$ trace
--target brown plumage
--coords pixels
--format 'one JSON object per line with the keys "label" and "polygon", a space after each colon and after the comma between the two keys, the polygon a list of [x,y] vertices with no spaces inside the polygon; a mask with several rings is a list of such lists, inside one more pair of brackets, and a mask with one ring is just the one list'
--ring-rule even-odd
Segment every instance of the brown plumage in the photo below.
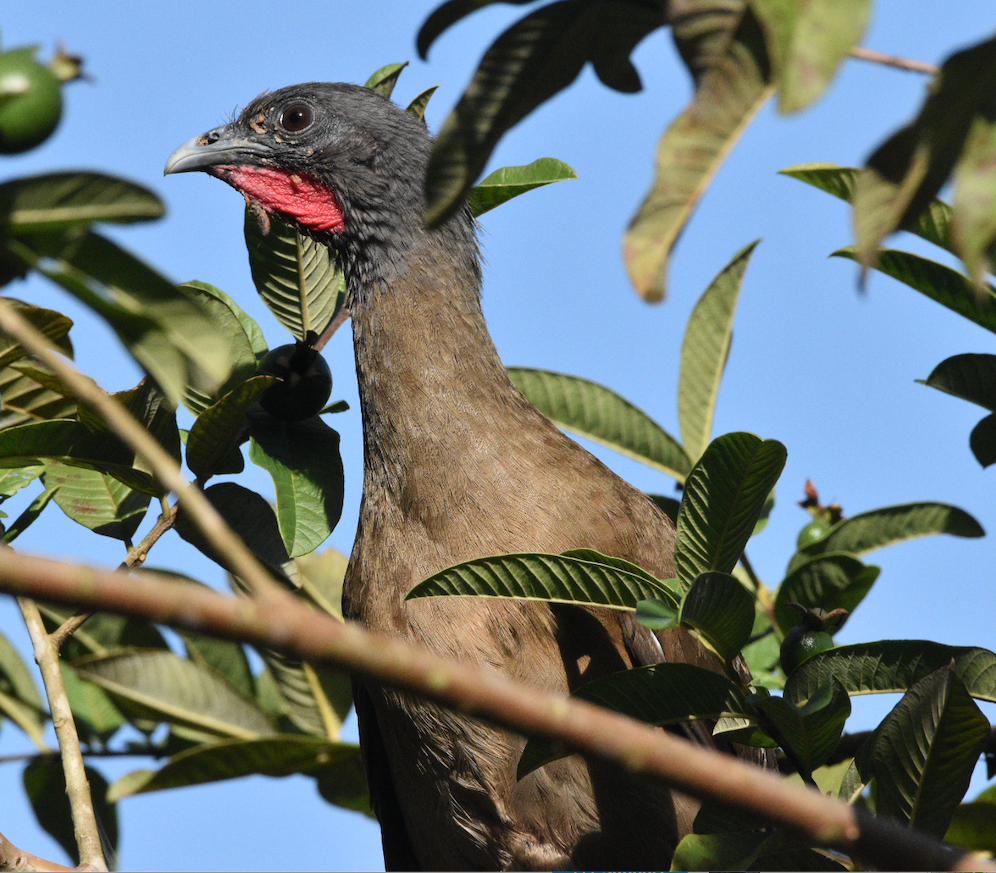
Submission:
{"label": "brown plumage", "polygon": [[[683,631],[654,634],[618,611],[474,598],[428,598],[405,603],[406,592],[428,575],[466,559],[508,552],[558,552],[583,546],[632,561],[661,578],[673,576],[674,527],[652,502],[553,426],[511,384],[487,331],[479,302],[480,268],[473,220],[466,209],[432,232],[424,227],[422,184],[431,144],[424,125],[368,90],[351,85],[307,84],[262,95],[236,121],[189,142],[173,153],[167,172],[202,169],[227,180],[265,209],[280,213],[328,245],[346,273],[363,422],[364,482],[358,530],[345,582],[343,605],[346,616],[462,661],[497,668],[524,682],[567,693],[587,681],[633,665],[682,660],[718,666],[713,658]],[[676,843],[690,829],[697,803],[645,779],[574,756],[551,763],[517,782],[514,773],[525,739],[396,690],[357,680],[355,694],[363,751],[389,869],[661,869],[667,866]]]}

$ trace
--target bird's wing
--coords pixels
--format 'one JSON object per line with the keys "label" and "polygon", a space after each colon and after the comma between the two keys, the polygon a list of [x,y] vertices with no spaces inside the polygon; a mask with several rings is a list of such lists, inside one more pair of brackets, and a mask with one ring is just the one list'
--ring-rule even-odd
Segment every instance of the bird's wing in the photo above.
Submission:
{"label": "bird's wing", "polygon": [[360,683],[353,681],[354,705],[357,713],[360,742],[372,808],[380,824],[386,871],[415,871],[421,868],[414,851],[397,797],[388,759],[388,754],[382,738],[375,709],[367,691]]}

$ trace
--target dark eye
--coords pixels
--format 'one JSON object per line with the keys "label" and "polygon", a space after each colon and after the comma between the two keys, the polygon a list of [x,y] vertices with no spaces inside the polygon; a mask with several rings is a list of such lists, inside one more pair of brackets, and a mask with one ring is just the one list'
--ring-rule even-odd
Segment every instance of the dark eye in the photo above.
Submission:
{"label": "dark eye", "polygon": [[311,107],[302,103],[296,103],[287,107],[282,113],[280,119],[280,123],[283,128],[289,132],[294,133],[302,131],[312,124],[313,118],[313,113]]}

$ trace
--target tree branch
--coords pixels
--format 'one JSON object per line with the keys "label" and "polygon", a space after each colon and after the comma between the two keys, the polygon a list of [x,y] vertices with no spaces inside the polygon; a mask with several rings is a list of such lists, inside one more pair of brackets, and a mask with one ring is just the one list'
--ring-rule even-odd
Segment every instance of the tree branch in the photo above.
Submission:
{"label": "tree branch", "polygon": [[72,871],[82,868],[71,868],[47,860],[18,848],[0,833],[0,871],[48,871],[48,873],[61,873],[61,871]]}
{"label": "tree branch", "polygon": [[668,733],[577,700],[516,683],[500,673],[446,660],[428,651],[329,617],[275,586],[250,598],[228,596],[151,572],[129,576],[6,551],[0,554],[0,591],[88,608],[107,610],[182,629],[193,629],[220,637],[274,649],[303,660],[329,663],[486,719],[514,731],[563,741],[569,748],[650,774],[685,792],[753,812],[806,836],[815,843],[844,852],[885,869],[934,870],[995,870],[995,866],[980,855],[953,849],[927,836],[799,786],[726,755],[694,745]]}
{"label": "tree branch", "polygon": [[889,54],[862,47],[854,47],[850,52],[851,56],[859,59],[889,66],[908,71],[924,73],[931,75],[936,75],[939,69],[936,65]]}
{"label": "tree branch", "polygon": [[75,722],[70,706],[59,662],[58,650],[46,630],[39,610],[33,600],[20,596],[18,602],[34,647],[34,655],[41,671],[60,751],[78,851],[81,866],[94,870],[106,871],[107,867],[102,850],[97,822]]}

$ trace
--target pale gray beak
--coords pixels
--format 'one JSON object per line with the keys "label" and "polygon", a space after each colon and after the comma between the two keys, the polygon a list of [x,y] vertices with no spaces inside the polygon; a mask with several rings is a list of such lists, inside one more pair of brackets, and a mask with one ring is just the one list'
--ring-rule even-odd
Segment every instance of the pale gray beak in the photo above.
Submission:
{"label": "pale gray beak", "polygon": [[164,168],[164,175],[185,172],[209,170],[213,167],[228,165],[258,165],[267,163],[266,159],[272,156],[272,148],[262,143],[248,139],[235,133],[228,124],[193,138],[179,146],[169,157]]}

